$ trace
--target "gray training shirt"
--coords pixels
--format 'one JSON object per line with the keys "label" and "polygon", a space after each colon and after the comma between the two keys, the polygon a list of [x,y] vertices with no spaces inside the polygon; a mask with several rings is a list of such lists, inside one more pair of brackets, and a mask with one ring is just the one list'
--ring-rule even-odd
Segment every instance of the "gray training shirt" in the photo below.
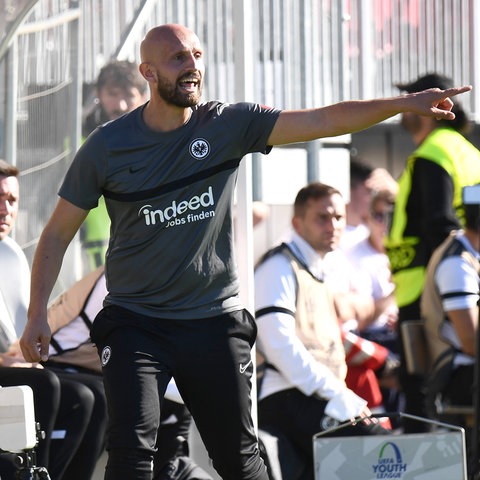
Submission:
{"label": "gray training shirt", "polygon": [[60,196],[80,208],[87,210],[94,208],[103,193],[111,220],[111,233],[106,263],[107,285],[109,292],[104,304],[115,304],[145,315],[177,319],[189,319],[210,317],[242,308],[238,296],[239,284],[233,249],[232,204],[239,163],[243,156],[252,152],[269,153],[267,141],[280,112],[274,109],[250,103],[231,104],[209,102],[194,107],[189,122],[172,132],[154,132],[147,127],[142,116],[144,106],[98,128],[89,136],[76,155],[59,191]]}

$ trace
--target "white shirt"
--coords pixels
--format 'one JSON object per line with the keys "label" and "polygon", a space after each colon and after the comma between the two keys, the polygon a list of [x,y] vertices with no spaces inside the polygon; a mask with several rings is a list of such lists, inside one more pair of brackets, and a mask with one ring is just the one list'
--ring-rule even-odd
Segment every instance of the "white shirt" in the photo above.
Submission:
{"label": "white shirt", "polygon": [[[442,305],[445,312],[453,310],[469,309],[473,307],[477,304],[479,297],[478,293],[479,289],[479,277],[474,267],[465,259],[461,256],[457,255],[453,255],[447,257],[439,263],[435,272],[434,281],[440,295],[442,296],[451,292],[465,292],[465,295],[460,295],[442,299]],[[444,322],[441,327],[441,335],[457,348],[461,350],[461,345],[456,332],[451,322]],[[475,250],[462,231],[456,233],[456,239],[460,241],[471,254],[478,258],[479,252]],[[455,364],[471,364],[475,361],[470,356],[458,354],[455,360]]]}
{"label": "white shirt", "polygon": [[[446,257],[438,266],[435,273],[435,283],[441,295],[451,292],[474,292],[478,294],[457,296],[443,299],[442,304],[445,311],[471,308],[477,304],[478,299],[479,277],[473,266],[465,259],[462,256],[456,255]],[[464,246],[474,257],[479,258],[479,253],[472,246],[468,240],[460,230],[456,235],[456,239],[461,242]]]}
{"label": "white shirt", "polygon": [[[388,297],[394,290],[394,284],[392,279],[389,260],[387,255],[374,249],[367,238],[358,243],[348,250],[345,253],[353,268],[352,274],[354,278],[355,287],[358,293],[366,295],[370,297],[375,301]],[[368,329],[385,326],[389,318],[387,314],[383,314],[373,321]],[[392,310],[398,310],[394,306]]]}
{"label": "white shirt", "polygon": [[[287,313],[279,312],[271,312],[257,319],[258,334],[257,341],[259,351],[264,353],[270,363],[274,363],[279,371],[266,369],[259,395],[260,399],[282,390],[296,388],[308,396],[314,395],[329,401],[326,411],[327,414],[342,421],[360,414],[367,402],[359,397],[346,387],[345,382],[339,379],[324,365],[315,360],[297,336],[295,330],[295,317]],[[259,266],[255,273],[255,310],[274,306],[284,308],[295,314],[296,308],[296,278],[288,259],[282,255],[274,255]],[[298,234],[293,233],[289,246],[308,266],[312,274],[319,278],[323,275],[323,259]]]}
{"label": "white shirt", "polygon": [[370,233],[369,228],[364,224],[362,223],[356,226],[350,225],[347,224],[345,230],[342,235],[339,247],[345,251],[351,248],[359,242],[367,238]]}
{"label": "white shirt", "polygon": [[30,270],[28,262],[23,251],[17,243],[11,238],[7,236],[0,243],[0,321],[11,343],[21,336],[27,320],[27,311],[29,302],[30,282]]}
{"label": "white shirt", "polygon": [[334,293],[345,293],[353,291],[358,292],[358,287],[352,265],[344,251],[338,248],[325,255],[323,263],[323,271],[324,279]]}

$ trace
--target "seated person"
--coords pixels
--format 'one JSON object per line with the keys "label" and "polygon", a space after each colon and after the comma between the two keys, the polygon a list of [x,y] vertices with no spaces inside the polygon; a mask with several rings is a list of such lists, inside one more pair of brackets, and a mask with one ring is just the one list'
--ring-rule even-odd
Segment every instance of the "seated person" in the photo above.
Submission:
{"label": "seated person", "polygon": [[480,225],[478,205],[464,205],[466,229],[452,232],[446,240],[437,248],[432,256],[427,268],[425,287],[421,299],[421,312],[425,330],[427,343],[433,366],[427,386],[430,406],[436,395],[441,395],[443,401],[455,405],[473,405],[474,368],[478,330],[479,271],[480,267],[479,258],[479,229]]}
{"label": "seated person", "polygon": [[338,241],[345,224],[345,204],[338,190],[320,183],[312,183],[300,190],[296,197],[292,222],[294,231],[288,244],[283,244],[266,253],[260,260],[255,271],[255,306],[258,331],[257,344],[258,352],[264,359],[265,368],[259,390],[258,416],[259,428],[285,436],[303,456],[305,461],[306,478],[313,478],[313,459],[312,436],[341,422],[358,417],[366,418],[333,434],[342,435],[368,435],[387,432],[376,419],[369,418],[371,414],[366,401],[347,387],[345,380],[347,368],[342,336],[331,294],[323,279],[323,258]]}
{"label": "seated person", "polygon": [[[66,470],[84,444],[89,442],[90,433],[95,439],[98,426],[102,419],[93,417],[94,399],[92,391],[86,386],[72,378],[64,379],[36,364],[26,362],[19,350],[17,340],[22,331],[26,321],[29,298],[30,270],[26,257],[19,245],[9,235],[17,217],[20,193],[18,178],[19,169],[0,159],[0,273],[0,352],[0,387],[26,385],[32,387],[35,413],[35,419],[45,433],[45,438],[40,440],[36,448],[37,466],[46,468],[54,480],[67,479],[72,480],[76,477],[65,477]],[[4,454],[0,460],[0,477],[4,480],[15,479],[15,467],[12,456]],[[97,459],[82,455],[82,466],[87,469],[94,467]],[[54,429],[61,438],[53,438]]]}
{"label": "seated person", "polygon": [[353,268],[352,272],[356,279],[355,284],[360,291],[374,300],[374,313],[357,326],[361,336],[381,344],[393,352],[396,351],[396,323],[398,312],[394,296],[394,289],[388,257],[385,252],[384,241],[389,225],[390,216],[393,210],[393,198],[389,192],[385,191],[374,194],[366,220],[369,231],[369,236],[345,251],[347,257]]}

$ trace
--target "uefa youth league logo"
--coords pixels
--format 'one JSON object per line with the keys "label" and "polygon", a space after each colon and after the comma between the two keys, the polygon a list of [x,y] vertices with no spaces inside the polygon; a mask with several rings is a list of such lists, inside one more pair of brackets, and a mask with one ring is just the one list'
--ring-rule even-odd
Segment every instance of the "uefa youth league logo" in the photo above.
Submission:
{"label": "uefa youth league logo", "polygon": [[407,464],[402,459],[401,451],[395,443],[391,442],[385,442],[382,446],[379,452],[378,460],[376,464],[372,465],[374,475],[376,479],[384,479],[388,478],[391,479],[395,478],[400,480],[407,471]]}

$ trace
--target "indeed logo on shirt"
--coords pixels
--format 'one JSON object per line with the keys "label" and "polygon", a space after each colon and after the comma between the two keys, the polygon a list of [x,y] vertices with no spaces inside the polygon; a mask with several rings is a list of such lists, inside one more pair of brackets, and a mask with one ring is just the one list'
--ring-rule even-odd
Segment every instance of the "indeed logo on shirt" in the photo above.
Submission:
{"label": "indeed logo on shirt", "polygon": [[210,185],[207,191],[199,195],[194,196],[188,200],[183,200],[178,202],[174,200],[170,205],[163,209],[154,209],[152,205],[148,204],[143,206],[139,209],[138,216],[143,216],[146,226],[152,226],[159,223],[164,224],[169,227],[193,222],[215,216],[214,210],[202,211],[197,213],[196,211],[202,208],[214,206],[213,190]]}

